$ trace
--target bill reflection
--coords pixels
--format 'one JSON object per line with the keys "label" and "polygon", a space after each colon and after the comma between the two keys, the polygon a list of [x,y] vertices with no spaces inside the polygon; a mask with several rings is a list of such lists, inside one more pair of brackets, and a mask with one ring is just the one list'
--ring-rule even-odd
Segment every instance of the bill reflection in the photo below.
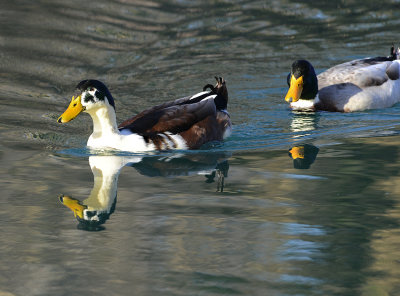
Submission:
{"label": "bill reflection", "polygon": [[299,169],[309,169],[316,159],[317,155],[319,151],[319,148],[313,145],[309,144],[305,144],[301,145],[295,146],[290,149],[289,150],[289,155],[293,160],[293,164],[294,168]]}

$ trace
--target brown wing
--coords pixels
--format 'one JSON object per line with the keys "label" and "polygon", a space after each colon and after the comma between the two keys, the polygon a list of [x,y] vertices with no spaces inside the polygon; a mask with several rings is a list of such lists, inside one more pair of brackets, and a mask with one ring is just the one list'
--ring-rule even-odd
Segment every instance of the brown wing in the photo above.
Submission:
{"label": "brown wing", "polygon": [[216,114],[216,108],[213,98],[202,100],[198,102],[198,97],[194,101],[189,99],[193,97],[187,97],[162,104],[149,109],[142,112],[133,118],[122,123],[119,127],[121,129],[128,129],[135,133],[143,134],[169,132],[174,133],[178,133],[188,129],[193,125],[207,117]]}
{"label": "brown wing", "polygon": [[161,110],[175,105],[179,105],[186,102],[190,100],[191,96],[187,96],[189,97],[186,97],[171,101],[160,104],[152,107],[143,111],[135,116],[131,118],[126,120],[119,125],[119,128],[124,128],[130,125],[137,120],[149,114],[154,113]]}
{"label": "brown wing", "polygon": [[[228,98],[228,94],[225,81],[222,77],[216,77],[217,83],[215,87],[209,84],[203,87],[203,92],[197,94],[161,104],[145,110],[132,118],[122,122],[119,126],[120,129],[129,127],[137,131],[146,130],[151,129],[151,127],[158,123],[158,114],[167,108],[174,106],[178,106],[197,103],[201,101],[207,97],[212,95],[216,95],[214,102],[216,106],[217,110],[222,110],[227,108]],[[205,90],[210,87],[210,92]],[[140,122],[136,123],[135,122],[140,120]]]}
{"label": "brown wing", "polygon": [[[160,111],[169,107],[182,105],[196,103],[209,96],[213,94],[212,91],[208,91],[210,92],[204,92],[196,94],[197,95],[189,96],[185,97],[171,101],[166,102],[152,107],[143,111],[135,116],[127,120],[126,120],[119,125],[119,128],[124,128],[130,125],[131,125],[137,120],[141,118],[146,117],[153,113]],[[141,125],[147,127],[151,126],[156,123],[154,122],[149,121],[145,123],[143,121]],[[149,116],[148,120],[151,118]]]}

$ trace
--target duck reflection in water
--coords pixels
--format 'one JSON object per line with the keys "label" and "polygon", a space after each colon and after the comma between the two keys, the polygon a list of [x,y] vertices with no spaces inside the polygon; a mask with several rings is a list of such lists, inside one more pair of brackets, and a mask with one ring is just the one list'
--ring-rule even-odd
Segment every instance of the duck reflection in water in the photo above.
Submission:
{"label": "duck reflection in water", "polygon": [[292,147],[289,151],[289,155],[293,160],[293,164],[294,168],[299,169],[309,169],[311,165],[312,164],[313,164],[316,158],[319,151],[319,148],[313,145],[309,144],[302,144],[304,145],[300,145]]}
{"label": "duck reflection in water", "polygon": [[225,153],[199,154],[189,155],[175,155],[168,157],[142,157],[108,156],[93,156],[89,157],[89,162],[94,178],[94,185],[89,197],[82,201],[76,199],[62,194],[59,198],[61,203],[73,211],[74,215],[79,222],[78,229],[90,231],[98,231],[106,229],[101,225],[106,222],[114,211],[116,206],[118,178],[121,170],[124,166],[130,166],[135,168],[140,174],[152,177],[161,176],[165,177],[199,175],[204,175],[207,183],[215,182],[215,177],[217,177],[217,191],[222,192],[224,187],[224,179],[227,175],[229,168],[229,164],[227,159],[231,156]]}
{"label": "duck reflection in water", "polygon": [[140,163],[129,164],[136,169],[140,174],[151,177],[156,177],[160,176],[165,177],[198,175],[204,175],[206,179],[205,183],[211,183],[215,182],[215,177],[217,177],[217,192],[223,192],[224,184],[224,179],[227,175],[229,168],[229,164],[227,159],[231,156],[226,153],[216,153],[210,154],[198,153],[191,155],[177,155],[172,157],[160,158],[148,157],[143,159]]}
{"label": "duck reflection in water", "polygon": [[311,134],[311,132],[317,129],[318,124],[320,116],[319,113],[311,112],[296,111],[292,113],[291,118],[291,123],[290,127],[292,132],[296,134],[293,135],[294,138],[303,137],[303,136]]}

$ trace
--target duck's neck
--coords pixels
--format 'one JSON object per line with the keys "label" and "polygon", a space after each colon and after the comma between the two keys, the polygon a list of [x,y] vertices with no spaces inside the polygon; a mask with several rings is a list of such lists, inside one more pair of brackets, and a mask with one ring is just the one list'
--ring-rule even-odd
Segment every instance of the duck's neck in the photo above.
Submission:
{"label": "duck's neck", "polygon": [[107,105],[96,109],[88,111],[89,115],[92,117],[93,123],[93,132],[92,136],[98,138],[96,137],[101,137],[108,134],[120,134],[117,127],[115,109],[111,106]]}

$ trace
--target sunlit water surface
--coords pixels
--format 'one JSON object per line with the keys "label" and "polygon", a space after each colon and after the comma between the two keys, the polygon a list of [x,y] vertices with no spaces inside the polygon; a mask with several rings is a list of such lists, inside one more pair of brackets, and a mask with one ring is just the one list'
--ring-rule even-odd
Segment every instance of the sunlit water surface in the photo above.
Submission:
{"label": "sunlit water surface", "polygon": [[[197,1],[21,1],[3,1],[0,16],[0,218],[2,229],[0,240],[0,295],[361,295],[396,295],[400,289],[400,270],[399,143],[400,105],[386,109],[347,114],[326,113],[308,114],[291,112],[283,99],[286,89],[286,77],[293,59],[304,58],[312,61],[318,73],[337,63],[367,56],[387,55],[392,42],[399,42],[400,8],[398,1]],[[89,116],[81,115],[68,125],[58,125],[56,120],[66,107],[76,85],[81,79],[95,78],[106,82],[115,98],[119,122],[149,106],[198,92],[206,83],[213,83],[215,74],[227,80],[230,112],[234,127],[232,136],[223,143],[213,143],[200,150],[144,154],[93,152],[84,147],[92,128]]]}

